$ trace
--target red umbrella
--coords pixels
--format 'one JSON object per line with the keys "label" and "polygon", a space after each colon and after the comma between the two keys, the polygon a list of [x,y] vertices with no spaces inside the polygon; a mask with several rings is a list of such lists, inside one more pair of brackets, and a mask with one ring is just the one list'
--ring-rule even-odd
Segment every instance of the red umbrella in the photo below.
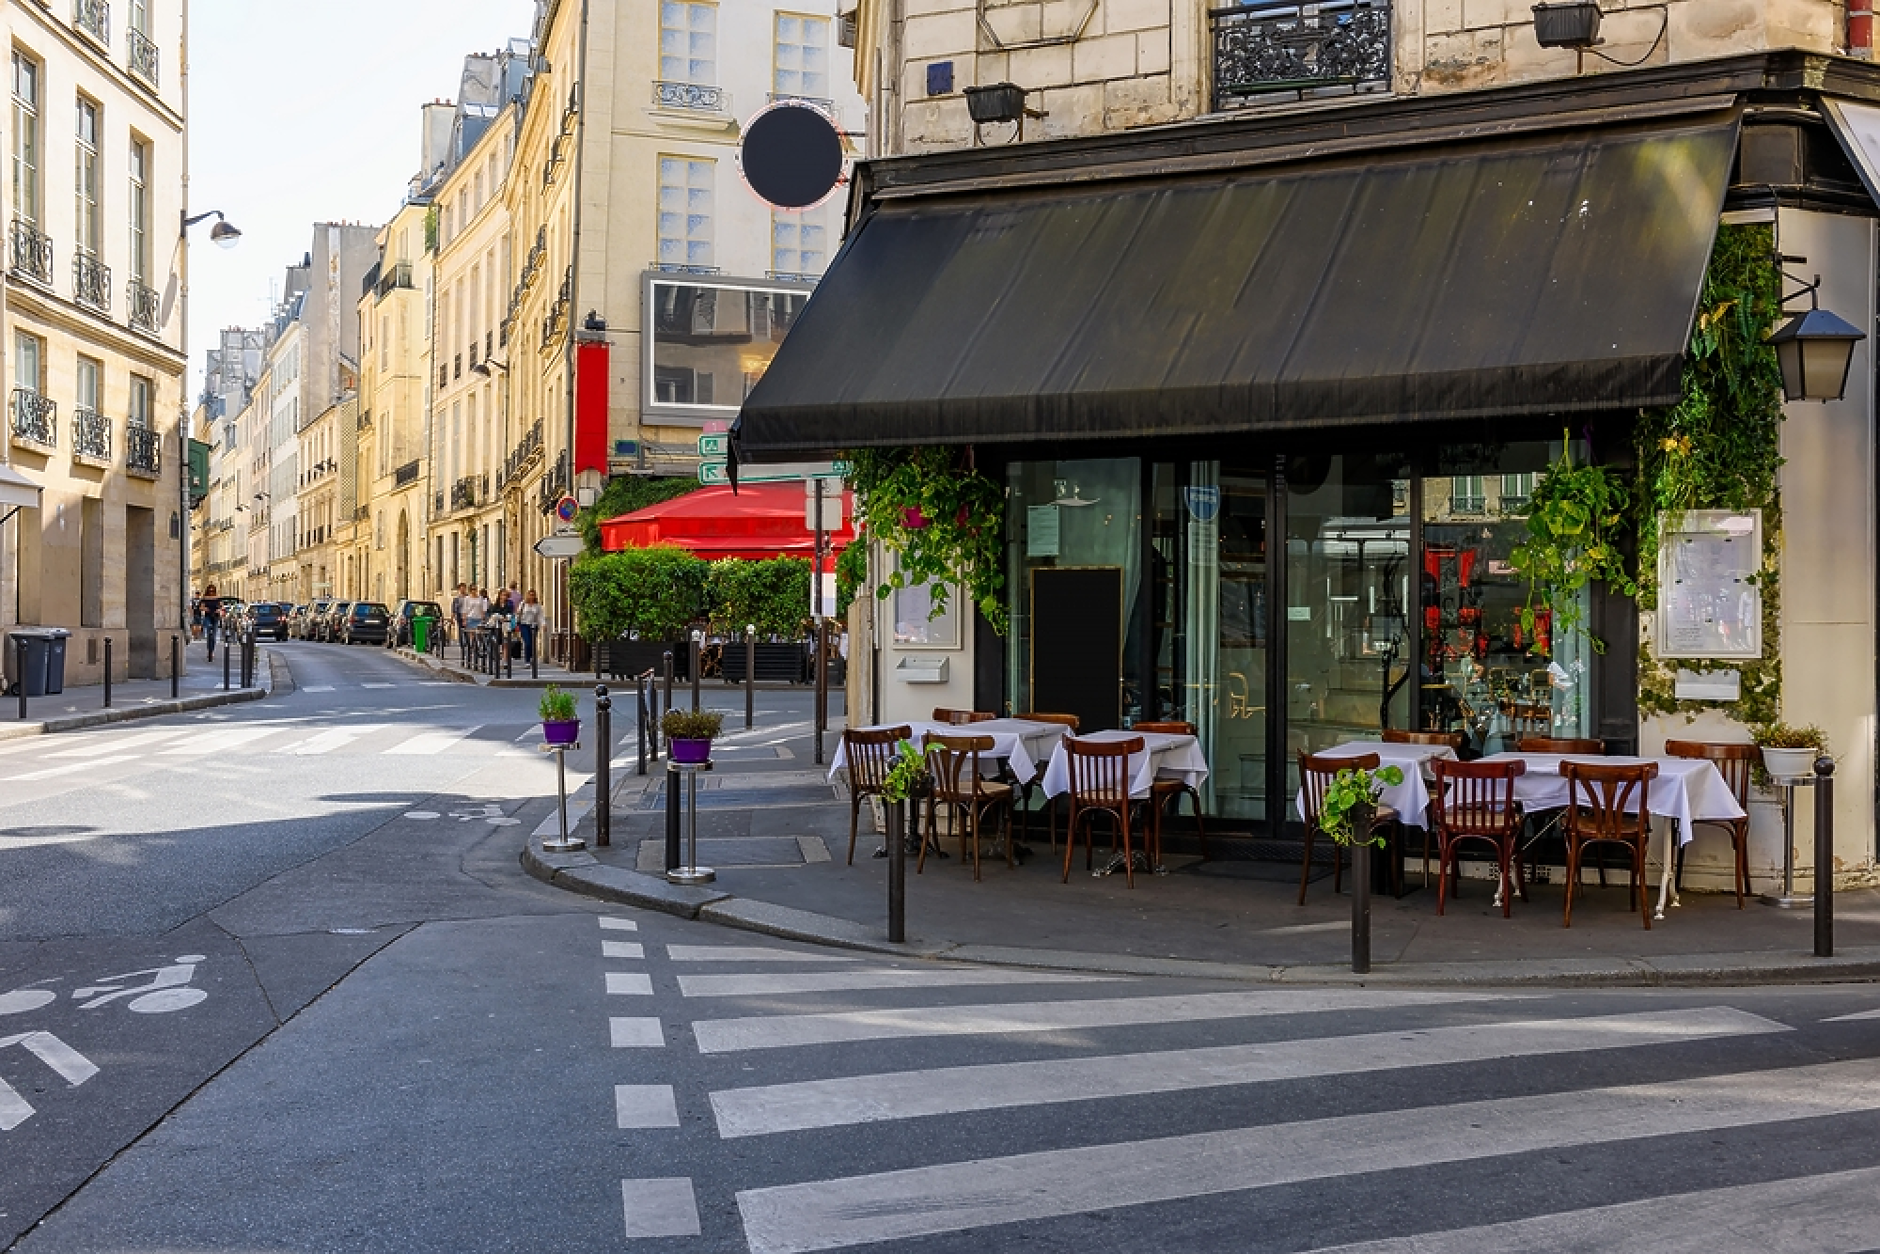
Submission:
{"label": "red umbrella", "polygon": [[[741,485],[735,494],[729,486],[710,487],[601,522],[602,548],[610,552],[663,545],[685,548],[706,559],[733,557],[757,560],[785,556],[814,558],[814,533],[806,528],[805,492],[800,482]],[[844,510],[845,527],[829,534],[832,550],[841,550],[855,538],[848,510]]]}

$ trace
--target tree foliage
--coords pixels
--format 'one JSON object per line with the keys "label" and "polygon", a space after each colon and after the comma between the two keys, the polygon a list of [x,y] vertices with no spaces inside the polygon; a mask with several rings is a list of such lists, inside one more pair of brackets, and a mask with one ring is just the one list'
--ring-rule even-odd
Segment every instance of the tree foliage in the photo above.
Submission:
{"label": "tree foliage", "polygon": [[569,576],[569,591],[581,636],[594,641],[630,636],[656,640],[674,640],[705,616],[708,564],[689,552],[674,547],[662,546],[582,557],[573,564]]}
{"label": "tree foliage", "polygon": [[877,586],[876,595],[885,599],[896,588],[926,583],[931,590],[934,617],[943,613],[952,584],[965,588],[995,631],[1003,636],[1009,623],[1004,593],[1004,490],[970,465],[970,450],[925,446],[916,448],[864,449],[846,454],[854,466],[849,478],[858,495],[857,515],[872,536],[896,556],[896,570]]}

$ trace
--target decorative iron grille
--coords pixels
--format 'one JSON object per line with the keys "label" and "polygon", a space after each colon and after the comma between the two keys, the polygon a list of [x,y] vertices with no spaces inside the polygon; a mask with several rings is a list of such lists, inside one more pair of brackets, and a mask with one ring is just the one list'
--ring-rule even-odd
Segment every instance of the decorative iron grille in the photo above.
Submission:
{"label": "decorative iron grille", "polygon": [[90,35],[99,42],[108,46],[110,41],[109,28],[109,0],[73,0],[73,22],[76,27]]}
{"label": "decorative iron grille", "polygon": [[420,463],[417,459],[397,468],[394,475],[394,483],[396,487],[401,487],[416,481],[419,476]]}
{"label": "decorative iron grille", "polygon": [[141,32],[133,28],[127,32],[127,57],[130,70],[154,87],[159,84],[160,50],[157,44]]}
{"label": "decorative iron grille", "polygon": [[56,402],[30,389],[15,388],[12,393],[11,406],[14,438],[49,448],[56,447]]}
{"label": "decorative iron grille", "polygon": [[455,482],[451,489],[451,510],[475,508],[480,502],[478,487],[478,478],[474,476],[466,476]]}
{"label": "decorative iron grille", "polygon": [[111,270],[94,256],[82,252],[74,254],[73,265],[74,297],[79,303],[108,314],[111,307]]}
{"label": "decorative iron grille", "polygon": [[53,247],[52,239],[30,223],[17,218],[13,221],[10,235],[11,249],[10,269],[17,275],[48,285],[52,283]]}
{"label": "decorative iron grille", "polygon": [[720,87],[676,82],[656,81],[653,86],[654,103],[658,107],[722,113],[729,111],[729,94]]}
{"label": "decorative iron grille", "polygon": [[127,286],[127,299],[130,325],[133,329],[152,334],[160,333],[161,326],[161,293],[136,280],[131,280]]}
{"label": "decorative iron grille", "polygon": [[72,442],[74,455],[104,461],[111,457],[111,430],[109,420],[95,411],[80,408],[74,410],[72,417]]}
{"label": "decorative iron grille", "polygon": [[126,467],[133,473],[151,477],[157,476],[161,469],[161,438],[158,432],[145,427],[130,426],[126,432]]}
{"label": "decorative iron grille", "polygon": [[1214,108],[1224,110],[1242,106],[1276,92],[1387,84],[1390,75],[1391,7],[1387,0],[1326,0],[1322,3],[1246,4],[1209,12],[1213,44]]}

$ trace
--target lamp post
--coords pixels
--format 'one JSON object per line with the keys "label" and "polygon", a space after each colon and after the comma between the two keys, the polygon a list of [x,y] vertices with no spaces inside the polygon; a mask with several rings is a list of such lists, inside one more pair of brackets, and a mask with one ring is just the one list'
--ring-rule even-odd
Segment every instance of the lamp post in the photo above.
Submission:
{"label": "lamp post", "polygon": [[[1836,401],[1844,397],[1855,345],[1866,338],[1864,333],[1837,315],[1819,307],[1820,274],[1811,282],[1781,299],[1783,304],[1807,294],[1812,305],[1808,311],[1794,315],[1766,336],[1766,342],[1775,350],[1782,375],[1785,400]],[[1781,256],[1781,262],[1806,262],[1805,257]]]}
{"label": "lamp post", "polygon": [[[187,238],[190,228],[214,216],[216,222],[210,231],[210,240],[223,249],[233,248],[241,238],[241,231],[228,222],[221,211],[213,210],[193,216],[183,209],[179,214],[179,242],[183,245],[180,296],[183,349],[186,361],[188,342]],[[188,410],[186,402],[179,406],[178,437],[177,445],[180,513],[183,520],[192,517],[189,484],[189,449]],[[189,619],[189,527],[185,525],[179,538],[179,628],[186,626]],[[185,365],[184,386],[187,387],[187,370]]]}

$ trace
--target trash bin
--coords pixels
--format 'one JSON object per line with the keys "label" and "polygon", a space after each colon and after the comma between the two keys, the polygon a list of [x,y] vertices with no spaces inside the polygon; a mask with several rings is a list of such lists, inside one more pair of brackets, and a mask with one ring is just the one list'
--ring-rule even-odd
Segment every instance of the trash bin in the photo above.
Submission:
{"label": "trash bin", "polygon": [[419,616],[413,618],[411,625],[412,631],[412,646],[419,654],[429,653],[430,632],[433,619],[427,616]]}
{"label": "trash bin", "polygon": [[66,647],[66,642],[72,633],[68,630],[60,628],[46,628],[44,632],[46,640],[45,671],[45,695],[62,695]]}
{"label": "trash bin", "polygon": [[[27,697],[39,697],[47,695],[47,660],[51,637],[46,629],[29,627],[17,629],[8,633],[9,663],[15,671],[15,681],[19,690]],[[62,661],[61,657],[61,691],[62,687]]]}

